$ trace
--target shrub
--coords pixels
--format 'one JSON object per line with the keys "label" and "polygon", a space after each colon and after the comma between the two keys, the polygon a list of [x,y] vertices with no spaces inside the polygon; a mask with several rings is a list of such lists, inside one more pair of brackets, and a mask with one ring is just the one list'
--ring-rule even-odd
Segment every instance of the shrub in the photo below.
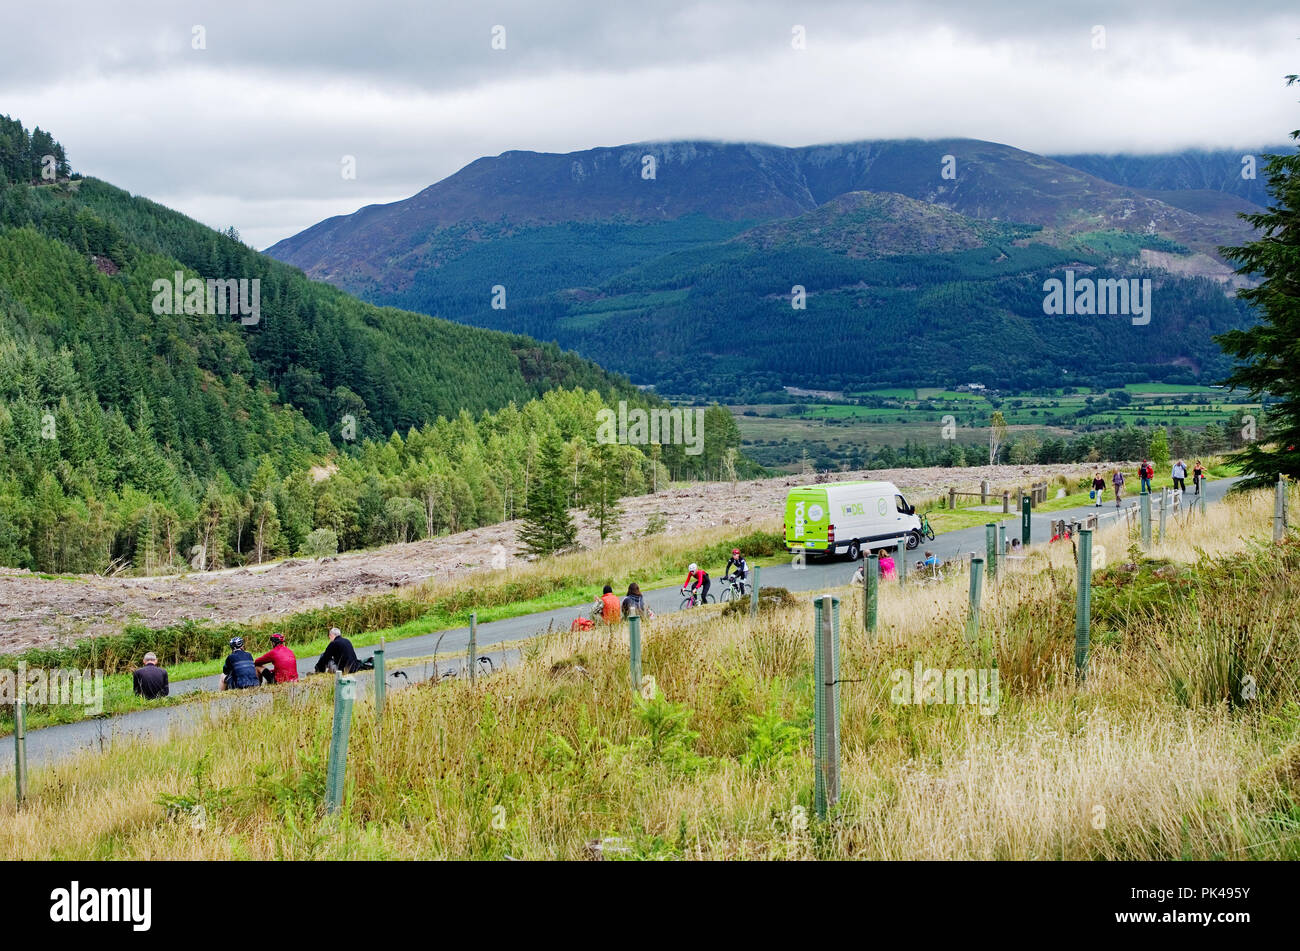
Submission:
{"label": "shrub", "polygon": [[333,529],[321,528],[312,531],[305,539],[299,554],[306,557],[321,558],[336,554],[339,549],[339,540],[337,534]]}

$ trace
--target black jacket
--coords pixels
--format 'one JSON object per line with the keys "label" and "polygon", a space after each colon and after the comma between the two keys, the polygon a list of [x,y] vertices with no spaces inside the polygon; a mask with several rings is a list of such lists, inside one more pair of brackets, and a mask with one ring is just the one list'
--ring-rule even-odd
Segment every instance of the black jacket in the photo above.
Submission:
{"label": "black jacket", "polygon": [[350,674],[359,669],[360,663],[351,642],[345,637],[340,635],[331,641],[315,665],[316,672],[324,672],[332,660],[338,670],[345,674]]}
{"label": "black jacket", "polygon": [[134,693],[148,700],[169,696],[169,684],[168,675],[164,668],[154,665],[145,665],[133,672],[133,685]]}

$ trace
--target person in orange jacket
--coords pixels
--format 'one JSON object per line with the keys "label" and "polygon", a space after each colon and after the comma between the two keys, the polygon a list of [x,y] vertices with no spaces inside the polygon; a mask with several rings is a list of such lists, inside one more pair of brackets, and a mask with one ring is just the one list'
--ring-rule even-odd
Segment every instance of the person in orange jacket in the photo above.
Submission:
{"label": "person in orange jacket", "polygon": [[618,624],[622,618],[622,612],[621,601],[613,592],[612,586],[607,584],[604,589],[600,603],[602,618],[606,624]]}

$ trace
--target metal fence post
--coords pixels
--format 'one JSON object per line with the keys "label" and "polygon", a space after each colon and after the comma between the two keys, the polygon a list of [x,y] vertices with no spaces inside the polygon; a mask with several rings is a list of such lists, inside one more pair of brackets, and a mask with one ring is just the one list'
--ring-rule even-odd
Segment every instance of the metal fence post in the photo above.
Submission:
{"label": "metal fence post", "polygon": [[1004,524],[998,524],[998,548],[1000,554],[1005,555],[1007,552],[1006,529]]}
{"label": "metal fence post", "polygon": [[1092,530],[1084,529],[1079,534],[1078,559],[1078,573],[1076,603],[1076,636],[1075,655],[1076,675],[1079,681],[1086,680],[1089,656],[1090,634],[1090,614],[1092,559]]}
{"label": "metal fence post", "polygon": [[1160,503],[1159,532],[1159,540],[1162,544],[1166,541],[1167,511],[1169,504],[1169,498],[1170,490],[1166,487],[1162,492]]}
{"label": "metal fence post", "polygon": [[1285,521],[1286,487],[1283,477],[1279,475],[1275,491],[1275,501],[1273,525],[1273,542],[1279,542],[1284,538],[1286,526]]}
{"label": "metal fence post", "polygon": [[970,610],[967,625],[967,638],[972,641],[978,636],[980,624],[980,607],[983,572],[983,560],[978,558],[972,558],[971,563],[969,596],[970,602]]}
{"label": "metal fence post", "polygon": [[474,683],[476,674],[477,632],[477,612],[471,612],[470,629],[468,648],[468,673],[471,684]]}
{"label": "metal fence post", "polygon": [[386,696],[385,646],[385,642],[382,637],[380,644],[373,654],[374,669],[373,674],[375,705],[377,722],[382,725],[383,712]]}
{"label": "metal fence post", "polygon": [[15,771],[17,804],[20,809],[27,796],[27,765],[26,750],[25,717],[26,698],[20,694],[26,689],[26,684],[18,684],[20,695],[15,698],[14,712],[15,718],[14,738],[15,746]]}
{"label": "metal fence post", "polygon": [[824,596],[814,601],[815,639],[814,661],[815,699],[815,771],[814,804],[818,817],[824,819],[830,807],[837,802],[839,794],[838,725],[838,660],[839,600],[829,596]]}
{"label": "metal fence post", "polygon": [[986,523],[986,571],[990,581],[996,578],[998,562],[997,535],[997,527],[995,523]]}
{"label": "metal fence post", "polygon": [[757,615],[760,584],[760,575],[761,567],[756,565],[753,570],[753,584],[751,589],[750,606],[750,612],[751,616]]}
{"label": "metal fence post", "polygon": [[634,610],[629,616],[630,673],[633,692],[639,691],[641,683],[641,653],[640,618],[638,613]]}
{"label": "metal fence post", "polygon": [[326,792],[326,812],[332,814],[337,812],[343,802],[347,755],[356,682],[355,677],[338,675],[336,681],[334,715],[327,769]]}
{"label": "metal fence post", "polygon": [[1142,491],[1139,496],[1140,508],[1139,516],[1142,547],[1144,551],[1149,552],[1151,547],[1151,507],[1149,491]]}
{"label": "metal fence post", "polygon": [[899,582],[900,587],[905,586],[907,574],[907,556],[906,539],[902,538],[898,540],[896,547],[897,551],[895,559]]}
{"label": "metal fence post", "polygon": [[864,589],[864,629],[870,635],[874,635],[877,628],[879,577],[879,557],[873,554],[863,559],[864,573],[863,579]]}

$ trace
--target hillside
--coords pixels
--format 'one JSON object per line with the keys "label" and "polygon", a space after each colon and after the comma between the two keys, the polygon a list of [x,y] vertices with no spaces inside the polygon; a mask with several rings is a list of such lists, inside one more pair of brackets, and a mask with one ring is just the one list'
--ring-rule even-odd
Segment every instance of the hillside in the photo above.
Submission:
{"label": "hillside", "polygon": [[[1243,199],[1217,192],[1165,201],[1034,154],[994,143],[955,139],[864,142],[796,149],[700,142],[641,144],[560,155],[517,152],[480,160],[408,200],[329,220],[272,247],[268,252],[376,302],[437,314],[464,323],[555,340],[666,394],[734,400],[757,398],[786,386],[943,385],[975,373],[991,385],[1026,387],[1074,382],[1095,385],[1173,378],[1212,382],[1226,368],[1209,335],[1247,322],[1250,316],[1223,293],[1230,281],[1216,249],[1247,234],[1235,215]],[[1075,267],[1095,276],[1153,279],[1166,332],[1157,336],[1130,326],[1043,321],[1043,282]],[[493,309],[487,290],[497,283],[508,288],[509,306]],[[789,307],[795,284],[808,291],[806,312]],[[641,178],[645,155],[655,157],[655,178]],[[891,350],[872,346],[861,356],[864,341],[892,340]],[[954,177],[943,176],[944,156],[952,156]]]}
{"label": "hillside", "polygon": [[[648,401],[627,381],[553,345],[362,302],[245,246],[234,232],[222,233],[100,181],[72,176],[62,147],[40,129],[29,135],[18,121],[0,117],[0,564],[53,572],[146,571],[223,567],[296,552],[320,529],[344,549],[500,521],[522,503],[538,442],[552,432],[576,445],[595,431],[594,413],[607,400]],[[666,447],[660,463],[683,477],[717,461],[722,430],[712,428],[701,456],[686,457],[681,446]],[[620,492],[634,490],[648,461],[634,450]],[[54,173],[43,177],[40,155],[58,155]],[[230,296],[214,297],[216,281],[231,281]]]}
{"label": "hillside", "polygon": [[1037,230],[975,220],[949,211],[940,206],[889,193],[849,192],[795,218],[758,225],[737,236],[734,241],[762,251],[773,251],[797,247],[816,248],[842,254],[855,259],[900,255],[940,254],[987,246],[996,240],[1026,236]]}
{"label": "hillside", "polygon": [[[1075,154],[1050,156],[1053,160],[1110,182],[1151,193],[1168,194],[1191,191],[1215,192],[1234,197],[1257,207],[1265,206],[1269,200],[1262,168],[1264,156],[1270,154],[1289,154],[1295,146],[1286,143],[1254,149],[1226,150],[1191,149],[1175,152],[1140,155],[1130,154]],[[1242,163],[1245,156],[1255,157],[1255,175],[1250,177],[1248,165]]]}

